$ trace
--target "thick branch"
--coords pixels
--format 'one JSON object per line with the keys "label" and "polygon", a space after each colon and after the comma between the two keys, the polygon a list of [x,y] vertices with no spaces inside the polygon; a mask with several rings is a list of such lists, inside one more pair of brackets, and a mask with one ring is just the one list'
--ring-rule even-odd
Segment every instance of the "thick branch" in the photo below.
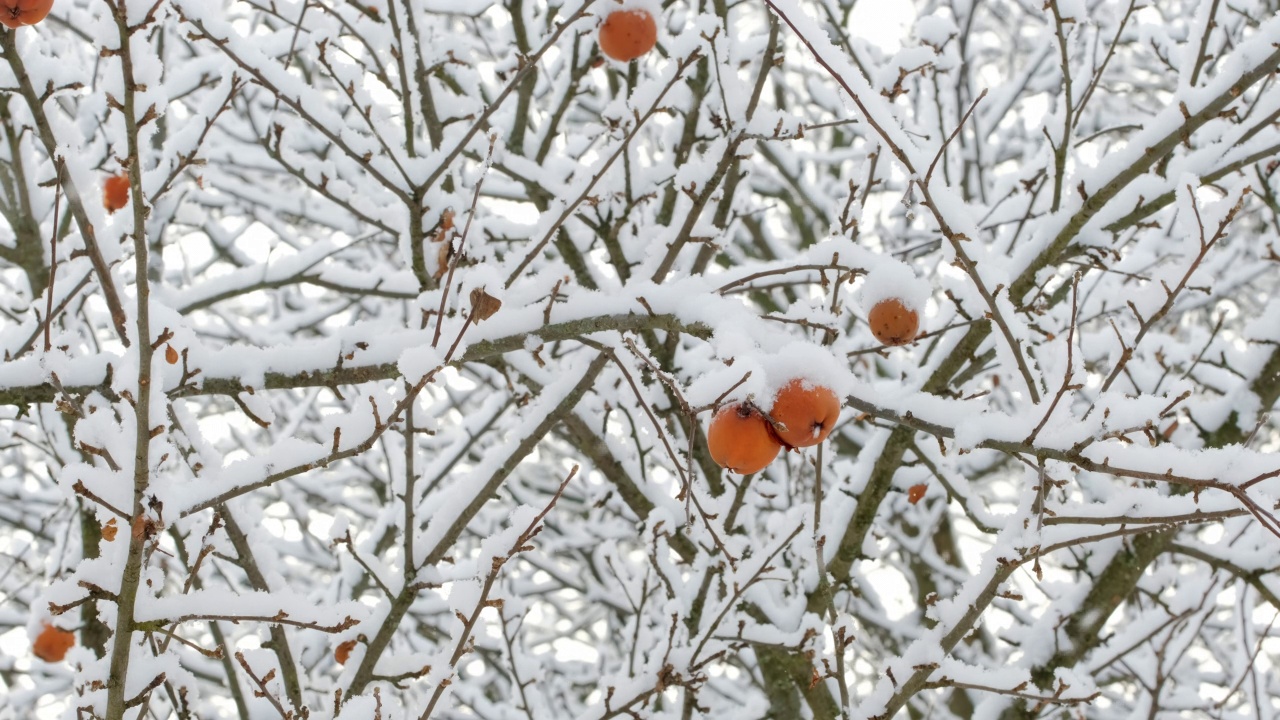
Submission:
{"label": "thick branch", "polygon": [[[592,333],[605,331],[632,332],[651,330],[687,334],[704,339],[710,337],[711,327],[698,323],[686,323],[673,315],[650,315],[628,314],[599,316],[558,323],[496,339],[476,342],[468,346],[464,353],[449,364],[453,366],[484,360],[523,349],[528,338],[534,335],[544,343],[578,338]],[[254,385],[254,390],[279,390],[359,384],[401,378],[401,373],[396,362],[368,365],[350,365],[339,367],[321,367],[290,373],[269,372],[264,374],[262,385]],[[247,386],[239,377],[206,377],[199,385],[189,384],[169,390],[168,397],[175,399],[213,395],[236,395],[246,390]],[[55,402],[61,393],[50,383],[0,389],[0,405],[26,406],[35,403]],[[107,384],[109,377],[97,383],[62,387],[68,394],[83,395],[96,391],[111,397],[115,394]]]}

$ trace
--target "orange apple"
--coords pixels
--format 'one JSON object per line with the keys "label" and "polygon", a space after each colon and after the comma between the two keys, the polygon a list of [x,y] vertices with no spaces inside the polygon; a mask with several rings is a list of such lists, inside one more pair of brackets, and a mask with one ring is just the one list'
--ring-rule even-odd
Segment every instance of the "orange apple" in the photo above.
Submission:
{"label": "orange apple", "polygon": [[54,626],[46,622],[43,629],[33,643],[33,654],[38,658],[46,662],[53,663],[62,661],[70,648],[75,645],[75,637],[73,633]]}
{"label": "orange apple", "polygon": [[765,468],[780,452],[781,446],[774,437],[767,421],[761,412],[750,403],[739,403],[726,406],[715,414],[707,431],[708,448],[714,461],[722,467],[743,475],[756,473]]}
{"label": "orange apple", "polygon": [[830,433],[840,414],[841,402],[831,389],[799,379],[793,379],[779,390],[769,412],[776,424],[773,429],[782,444],[790,448],[812,446],[821,443]]}
{"label": "orange apple", "polygon": [[53,4],[53,0],[0,0],[0,23],[14,30],[25,25],[33,25],[43,20],[49,13]]}
{"label": "orange apple", "polygon": [[907,344],[915,339],[919,330],[919,320],[917,312],[909,307],[899,298],[888,298],[877,303],[868,314],[868,322],[874,337],[886,346],[895,346]]}
{"label": "orange apple", "polygon": [[657,33],[656,22],[650,13],[642,9],[633,10],[617,10],[609,14],[599,29],[599,45],[602,52],[610,58],[623,62],[629,62],[649,52],[656,45]]}
{"label": "orange apple", "polygon": [[127,174],[120,174],[109,177],[104,183],[103,187],[104,207],[112,213],[124,207],[129,202],[130,184]]}

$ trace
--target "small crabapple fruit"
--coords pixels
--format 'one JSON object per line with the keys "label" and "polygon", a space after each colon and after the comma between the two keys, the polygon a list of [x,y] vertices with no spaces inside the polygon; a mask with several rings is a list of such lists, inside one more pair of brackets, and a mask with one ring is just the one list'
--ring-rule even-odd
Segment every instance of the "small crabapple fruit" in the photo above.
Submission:
{"label": "small crabapple fruit", "polygon": [[103,188],[104,207],[112,213],[126,206],[129,200],[130,184],[128,177],[125,173],[109,177],[104,183]]}
{"label": "small crabapple fruit", "polygon": [[49,13],[53,4],[53,0],[0,0],[0,23],[13,30],[26,25],[33,25],[43,20]]}
{"label": "small crabapple fruit", "polygon": [[758,472],[766,467],[780,452],[781,446],[774,436],[768,422],[758,408],[748,403],[736,403],[725,407],[715,414],[707,430],[708,449],[714,461],[732,472],[746,475]]}
{"label": "small crabapple fruit", "polygon": [[812,446],[821,443],[830,433],[840,413],[842,403],[831,389],[799,379],[793,379],[781,388],[775,396],[770,415],[776,424],[772,428],[783,445],[791,448]]}
{"label": "small crabapple fruit", "polygon": [[62,661],[70,648],[75,645],[75,634],[45,622],[43,629],[36,638],[33,644],[33,654],[38,658],[46,662],[53,663]]}
{"label": "small crabapple fruit", "polygon": [[609,14],[600,28],[598,41],[601,51],[610,58],[623,62],[629,62],[647,53],[655,46],[657,37],[657,27],[654,18],[648,11],[641,9],[617,10]]}
{"label": "small crabapple fruit", "polygon": [[919,321],[918,312],[908,307],[900,298],[887,298],[877,303],[868,314],[868,322],[872,332],[878,341],[887,346],[895,346],[907,344],[915,339],[919,330]]}

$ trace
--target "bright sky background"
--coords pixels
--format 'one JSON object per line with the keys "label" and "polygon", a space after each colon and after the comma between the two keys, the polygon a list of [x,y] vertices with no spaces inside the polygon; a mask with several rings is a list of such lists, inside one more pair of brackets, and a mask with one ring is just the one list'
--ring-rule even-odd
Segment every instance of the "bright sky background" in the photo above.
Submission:
{"label": "bright sky background", "polygon": [[911,3],[894,0],[861,0],[855,6],[850,18],[849,35],[869,41],[887,52],[897,51],[901,46],[901,40],[907,35],[916,16],[915,8]]}

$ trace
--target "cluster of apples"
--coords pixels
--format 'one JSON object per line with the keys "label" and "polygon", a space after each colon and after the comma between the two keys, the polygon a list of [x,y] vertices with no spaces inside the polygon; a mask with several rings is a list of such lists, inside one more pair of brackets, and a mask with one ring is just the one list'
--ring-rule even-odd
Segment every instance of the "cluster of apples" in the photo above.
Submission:
{"label": "cluster of apples", "polygon": [[0,0],[0,23],[11,29],[16,29],[25,25],[33,25],[43,20],[51,10],[53,0]]}
{"label": "cluster of apples", "polygon": [[[707,431],[708,448],[713,459],[722,467],[739,474],[751,474],[761,471],[772,462],[783,448],[792,449],[817,445],[827,438],[840,414],[841,402],[832,389],[801,379],[791,379],[778,391],[769,407],[762,408],[749,401],[729,404],[715,413]],[[868,322],[876,339],[886,346],[904,345],[914,340],[919,332],[919,314],[902,299],[891,297],[877,302],[868,314]]]}
{"label": "cluster of apples", "polygon": [[818,445],[829,435],[840,413],[841,401],[831,389],[802,379],[792,379],[779,390],[768,409],[764,410],[749,401],[730,404],[720,409],[714,416],[707,430],[708,448],[713,459],[722,467],[739,474],[752,474],[762,470],[775,459],[783,447],[790,449]]}

